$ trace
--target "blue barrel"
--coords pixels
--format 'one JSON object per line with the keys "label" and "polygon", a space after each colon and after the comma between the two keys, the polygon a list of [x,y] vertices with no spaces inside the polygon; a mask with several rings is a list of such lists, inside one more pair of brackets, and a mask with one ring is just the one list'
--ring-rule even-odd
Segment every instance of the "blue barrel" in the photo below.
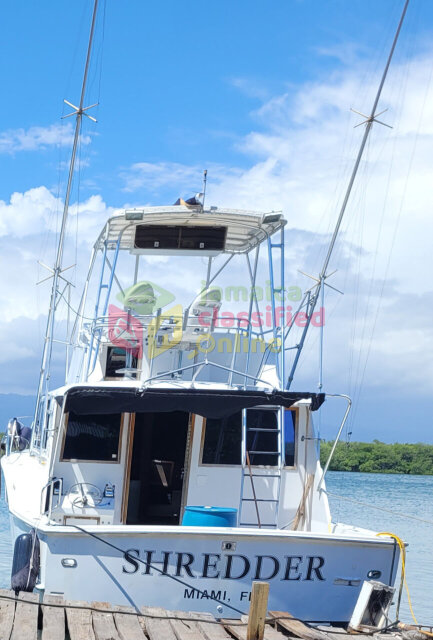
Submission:
{"label": "blue barrel", "polygon": [[182,525],[189,526],[220,527],[236,527],[237,521],[237,509],[233,508],[218,507],[212,506],[186,506],[185,509],[182,521]]}

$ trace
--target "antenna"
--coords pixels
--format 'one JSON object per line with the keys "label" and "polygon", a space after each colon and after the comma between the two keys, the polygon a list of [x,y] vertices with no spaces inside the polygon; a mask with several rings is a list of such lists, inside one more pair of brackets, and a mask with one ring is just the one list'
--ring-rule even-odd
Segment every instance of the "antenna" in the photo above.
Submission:
{"label": "antenna", "polygon": [[206,196],[207,178],[207,174],[208,172],[206,168],[203,173],[203,191],[202,208],[202,212],[204,211],[205,201]]}
{"label": "antenna", "polygon": [[[82,83],[80,99],[78,107],[67,100],[63,101],[75,110],[64,117],[76,116],[74,137],[69,167],[68,178],[59,238],[54,266],[52,269],[47,267],[53,279],[50,300],[41,366],[35,411],[34,422],[36,426],[42,398],[47,390],[50,377],[52,351],[54,338],[54,332],[55,314],[61,295],[58,289],[59,280],[64,279],[61,274],[67,269],[62,269],[63,254],[68,213],[78,145],[80,135],[83,115],[96,122],[95,118],[87,114],[88,110],[96,105],[84,107],[84,101],[91,55],[98,5],[99,0],[94,0],[92,18]],[[46,419],[47,403],[46,400],[43,419]]]}
{"label": "antenna", "polygon": [[[321,291],[324,287],[326,278],[330,276],[326,274],[347,206],[364,151],[367,140],[374,122],[387,126],[390,126],[376,119],[384,112],[376,113],[377,108],[395,49],[406,13],[408,8],[409,0],[405,0],[404,6],[381,79],[369,117],[361,114],[366,119],[357,125],[365,124],[366,125],[361,143],[338,217],[323,265],[318,280],[314,294],[311,296],[307,312],[307,320],[300,339],[299,343],[296,347],[297,351],[289,376],[286,387],[288,390],[290,388],[299,359],[317,302]],[[320,370],[322,370],[323,364],[323,334],[320,343]],[[319,385],[323,386],[322,375],[320,372],[320,376]]]}

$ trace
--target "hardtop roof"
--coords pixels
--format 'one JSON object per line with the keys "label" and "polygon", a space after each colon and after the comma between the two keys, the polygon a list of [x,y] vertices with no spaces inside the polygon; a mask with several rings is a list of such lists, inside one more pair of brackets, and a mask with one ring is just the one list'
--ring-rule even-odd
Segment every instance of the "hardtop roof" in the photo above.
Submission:
{"label": "hardtop roof", "polygon": [[108,220],[95,245],[97,249],[107,243],[108,248],[114,248],[120,238],[119,248],[125,250],[134,250],[135,230],[138,225],[166,225],[214,226],[222,226],[227,228],[225,247],[222,253],[244,253],[248,252],[284,226],[286,221],[280,212],[262,212],[212,207],[203,209],[199,206],[174,205],[170,206],[141,207],[129,209],[120,209]]}

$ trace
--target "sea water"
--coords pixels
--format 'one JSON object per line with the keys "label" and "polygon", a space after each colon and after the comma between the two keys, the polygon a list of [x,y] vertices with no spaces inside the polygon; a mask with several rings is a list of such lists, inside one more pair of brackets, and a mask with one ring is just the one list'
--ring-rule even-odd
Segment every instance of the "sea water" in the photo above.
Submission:
{"label": "sea water", "polygon": [[[351,500],[330,496],[331,511],[333,521],[353,524],[379,531],[386,531],[394,533],[408,543],[406,572],[414,613],[419,623],[433,625],[433,476],[413,476],[390,474],[378,474],[335,472],[328,472],[326,479],[328,491]],[[9,518],[2,488],[2,498],[0,502],[0,588],[9,588],[12,556],[9,529]],[[404,592],[399,618],[407,623],[412,621],[406,594]],[[399,584],[399,574],[396,583],[397,589]],[[410,519],[408,515],[421,520]]]}
{"label": "sea water", "polygon": [[[433,625],[433,476],[415,476],[395,474],[383,474],[336,472],[329,472],[326,477],[327,491],[359,502],[354,502],[329,496],[333,522],[349,523],[377,531],[386,531],[396,534],[407,543],[406,576],[415,616],[420,624]],[[409,623],[413,621],[408,604],[407,594],[404,592],[399,616],[402,621]],[[398,573],[395,587],[398,591],[400,577]]]}

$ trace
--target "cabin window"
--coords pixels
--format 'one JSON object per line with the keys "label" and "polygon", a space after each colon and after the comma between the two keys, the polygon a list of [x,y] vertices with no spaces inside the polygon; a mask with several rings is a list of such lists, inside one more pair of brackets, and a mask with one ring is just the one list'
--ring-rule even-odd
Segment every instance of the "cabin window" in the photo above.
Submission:
{"label": "cabin window", "polygon": [[86,415],[79,415],[69,412],[67,419],[67,423],[62,460],[74,460],[108,462],[118,462],[120,457],[120,441],[122,418],[122,414]]}
{"label": "cabin window", "polygon": [[267,465],[274,466],[278,464],[278,410],[272,409],[249,409],[247,412],[247,437],[246,448],[249,453],[250,463],[253,465]]}
{"label": "cabin window", "polygon": [[241,463],[241,445],[242,423],[242,413],[238,412],[226,418],[218,419],[208,418],[204,424],[205,434],[203,447],[202,460],[202,464],[215,464],[238,465]]}
{"label": "cabin window", "polygon": [[[223,419],[207,419],[204,426],[204,433],[201,464],[238,465],[242,463],[241,457],[242,425],[242,411]],[[274,408],[255,408],[246,410],[246,448],[249,454],[250,463],[255,466],[276,466],[278,462],[278,430],[279,410]],[[284,410],[284,432],[283,465],[290,466],[295,466],[295,434],[296,410]]]}
{"label": "cabin window", "polygon": [[291,467],[295,467],[295,441],[296,411],[294,410],[286,409],[284,412],[284,462],[285,466]]}

